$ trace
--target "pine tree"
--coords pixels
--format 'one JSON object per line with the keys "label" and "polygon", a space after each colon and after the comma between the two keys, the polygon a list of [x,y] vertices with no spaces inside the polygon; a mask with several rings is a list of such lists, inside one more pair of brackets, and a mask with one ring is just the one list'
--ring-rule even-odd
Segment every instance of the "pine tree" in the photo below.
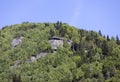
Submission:
{"label": "pine tree", "polygon": [[110,41],[110,39],[108,35],[107,36],[107,41]]}
{"label": "pine tree", "polygon": [[116,42],[119,46],[120,45],[120,41],[118,36],[116,36]]}
{"label": "pine tree", "polygon": [[98,32],[101,37],[102,35],[101,30],[98,31],[100,32]]}
{"label": "pine tree", "polygon": [[104,55],[108,55],[108,51],[109,53],[108,48],[107,41],[104,41],[102,44],[102,54]]}

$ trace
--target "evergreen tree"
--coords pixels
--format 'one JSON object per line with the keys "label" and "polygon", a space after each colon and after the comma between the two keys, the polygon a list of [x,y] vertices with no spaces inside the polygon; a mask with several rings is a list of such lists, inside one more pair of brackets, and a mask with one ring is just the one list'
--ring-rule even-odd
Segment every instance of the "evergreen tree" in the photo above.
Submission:
{"label": "evergreen tree", "polygon": [[98,32],[101,37],[102,35],[101,30],[98,31],[100,32]]}
{"label": "evergreen tree", "polygon": [[110,41],[110,39],[108,35],[107,36],[107,41]]}
{"label": "evergreen tree", "polygon": [[[101,31],[98,33],[94,31],[87,31],[83,29],[78,29],[65,23],[63,23],[59,21],[56,22],[58,23],[33,23],[25,22],[21,24],[19,24],[8,26],[2,29],[0,29],[0,82],[119,82],[120,80],[120,62],[119,64],[120,56],[120,41],[118,36],[116,36],[116,40],[113,36],[110,40],[109,35],[106,36],[106,37],[102,35]],[[22,42],[18,44],[14,49],[11,44],[15,38],[18,42],[20,37],[23,37]],[[56,46],[60,44],[61,42],[61,45],[57,47],[58,48],[54,51],[51,46]],[[57,36],[51,40],[48,39],[54,36]]]}
{"label": "evergreen tree", "polygon": [[119,46],[120,45],[120,41],[118,36],[116,36],[116,42]]}

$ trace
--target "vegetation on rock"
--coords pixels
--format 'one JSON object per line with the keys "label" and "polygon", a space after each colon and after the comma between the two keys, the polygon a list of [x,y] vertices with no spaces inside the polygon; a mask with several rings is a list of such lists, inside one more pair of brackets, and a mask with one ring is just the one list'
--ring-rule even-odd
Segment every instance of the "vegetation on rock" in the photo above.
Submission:
{"label": "vegetation on rock", "polygon": [[[89,31],[82,29],[78,29],[65,23],[59,22],[55,23],[33,23],[25,22],[21,24],[19,24],[8,26],[3,27],[0,31],[0,81],[3,82],[120,82],[120,62],[119,64],[120,58],[120,41],[118,35],[115,40],[113,36],[113,38],[109,38],[109,36],[105,37],[102,34],[100,30],[98,33],[94,31]],[[54,50],[51,45],[49,41],[50,37],[51,38],[55,36],[63,38],[64,38],[62,46],[57,46],[57,50]],[[37,58],[41,53],[45,53],[48,54],[44,56],[40,56],[36,61],[32,62],[27,62],[25,61],[31,58],[29,57],[35,57]],[[11,45],[15,42],[12,42],[18,40],[22,37],[23,37],[17,45]],[[15,63],[16,67],[11,68]],[[71,42],[70,44],[67,42]]]}

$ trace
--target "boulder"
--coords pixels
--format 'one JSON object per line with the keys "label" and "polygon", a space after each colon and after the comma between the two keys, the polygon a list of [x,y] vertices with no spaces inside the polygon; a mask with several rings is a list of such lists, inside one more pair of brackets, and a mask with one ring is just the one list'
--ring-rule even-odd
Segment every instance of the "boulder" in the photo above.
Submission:
{"label": "boulder", "polygon": [[15,38],[11,41],[13,42],[11,43],[13,48],[20,44],[22,41],[24,37],[19,37],[21,38]]}
{"label": "boulder", "polygon": [[54,37],[50,38],[49,42],[51,45],[52,49],[57,50],[57,49],[59,46],[63,46],[63,40],[65,39],[58,37]]}

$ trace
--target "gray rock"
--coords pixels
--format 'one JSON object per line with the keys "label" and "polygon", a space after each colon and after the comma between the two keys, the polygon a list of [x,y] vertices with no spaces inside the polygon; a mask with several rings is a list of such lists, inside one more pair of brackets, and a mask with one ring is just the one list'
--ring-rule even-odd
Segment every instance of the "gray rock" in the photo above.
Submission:
{"label": "gray rock", "polygon": [[37,56],[31,56],[30,58],[31,62],[34,62],[44,56],[48,54],[47,53],[41,52],[42,53],[35,55]]}
{"label": "gray rock", "polygon": [[19,62],[21,61],[17,60],[15,61],[14,62],[14,66],[17,66],[21,63]]}
{"label": "gray rock", "polygon": [[24,37],[19,37],[21,38],[16,38],[12,40],[12,44],[11,42],[13,48],[20,44],[22,41]]}
{"label": "gray rock", "polygon": [[31,56],[31,58],[30,56],[31,62],[35,62],[37,60],[35,56]]}
{"label": "gray rock", "polygon": [[44,56],[48,54],[43,52],[41,53],[37,55],[36,54],[36,58],[37,60],[43,56]]}
{"label": "gray rock", "polygon": [[71,46],[73,41],[72,40],[68,40],[67,43]]}
{"label": "gray rock", "polygon": [[56,50],[59,46],[63,46],[63,40],[65,39],[58,37],[53,37],[51,38],[50,38],[49,42],[51,45],[52,49]]}

